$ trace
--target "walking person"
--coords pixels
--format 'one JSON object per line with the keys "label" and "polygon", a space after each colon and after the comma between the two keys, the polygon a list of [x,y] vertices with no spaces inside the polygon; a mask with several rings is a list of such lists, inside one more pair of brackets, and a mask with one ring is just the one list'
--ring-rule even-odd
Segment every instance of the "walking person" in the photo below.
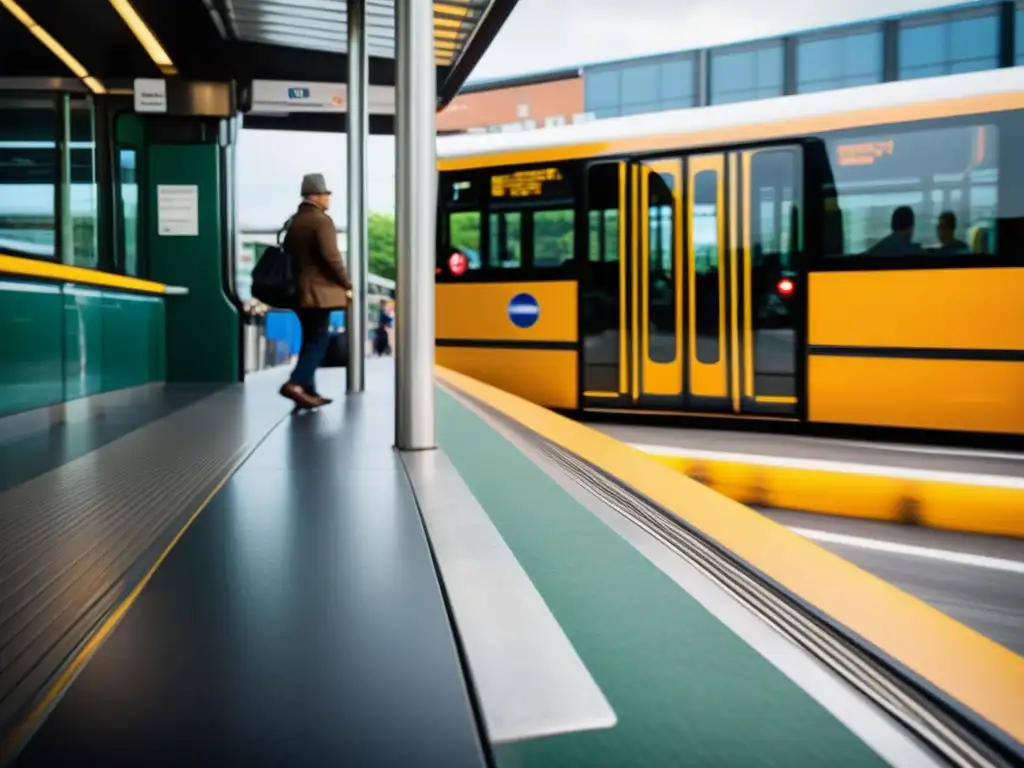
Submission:
{"label": "walking person", "polygon": [[386,299],[382,302],[374,336],[374,351],[375,355],[380,356],[390,355],[392,352],[391,335],[394,319],[394,312],[389,299]]}
{"label": "walking person", "polygon": [[333,402],[318,393],[315,382],[316,372],[322,361],[331,337],[329,325],[332,311],[346,309],[352,286],[338,247],[336,227],[328,215],[331,193],[322,174],[308,174],[302,179],[301,190],[302,202],[288,224],[282,247],[292,257],[298,285],[298,306],[295,312],[301,325],[302,339],[298,360],[289,380],[280,390],[281,395],[291,400],[300,408],[314,408]]}

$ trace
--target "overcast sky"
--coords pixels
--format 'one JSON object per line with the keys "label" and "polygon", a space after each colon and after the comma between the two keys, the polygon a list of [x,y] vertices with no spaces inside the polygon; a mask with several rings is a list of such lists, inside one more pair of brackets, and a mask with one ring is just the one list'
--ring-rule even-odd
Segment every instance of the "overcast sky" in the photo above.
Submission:
{"label": "overcast sky", "polygon": [[[684,0],[521,0],[471,79],[503,77],[592,62],[729,43],[960,3],[936,0]],[[240,146],[241,222],[246,227],[276,226],[292,213],[303,173],[323,172],[335,190],[335,220],[342,224],[345,219],[345,136],[268,131],[243,131]],[[369,209],[389,212],[394,206],[394,149],[391,137],[371,137],[369,149]]]}

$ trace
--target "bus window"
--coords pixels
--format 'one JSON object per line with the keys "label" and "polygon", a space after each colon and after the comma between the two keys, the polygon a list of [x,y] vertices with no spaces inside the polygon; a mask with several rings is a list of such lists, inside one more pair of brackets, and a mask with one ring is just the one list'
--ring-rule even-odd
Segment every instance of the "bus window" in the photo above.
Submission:
{"label": "bus window", "polygon": [[844,223],[843,254],[830,253],[826,256],[865,256],[891,258],[928,255],[991,254],[996,251],[994,224],[998,217],[999,154],[998,129],[992,125],[942,127],[911,131],[849,132],[828,140],[829,156],[835,177],[835,187]]}
{"label": "bus window", "polygon": [[619,209],[625,202],[625,165],[618,162],[605,162],[590,166],[587,173],[588,256],[580,271],[580,304],[583,358],[583,391],[606,397],[616,397],[625,390],[622,346],[625,342],[620,336],[620,298],[621,278],[619,255],[624,242],[620,242]]}
{"label": "bus window", "polygon": [[794,280],[798,277],[799,257],[802,250],[802,171],[801,152],[790,147],[756,151],[751,159],[749,196],[751,205],[750,262],[750,328],[753,344],[752,353],[754,389],[759,395],[775,397],[794,397],[797,371],[797,350],[796,323],[793,316],[800,299],[794,298]]}
{"label": "bus window", "polygon": [[720,301],[720,254],[721,244],[719,240],[719,184],[718,173],[712,169],[696,173],[693,180],[693,215],[691,236],[693,247],[695,290],[696,358],[702,364],[715,364],[721,359],[721,344],[719,323],[721,314]]}
{"label": "bus window", "polygon": [[467,257],[469,270],[477,270],[483,266],[481,252],[481,217],[478,211],[457,211],[449,214],[448,225],[448,238],[451,249],[462,252]]}
{"label": "bus window", "polygon": [[489,235],[490,243],[488,262],[492,267],[511,269],[517,269],[522,267],[522,251],[521,244],[522,222],[522,213],[518,211],[499,211],[491,213],[489,223],[490,231]]}
{"label": "bus window", "polygon": [[650,344],[649,355],[651,361],[658,363],[673,363],[676,356],[676,329],[675,246],[674,178],[671,174],[651,172],[648,178],[648,300]]}
{"label": "bus window", "polygon": [[536,210],[532,212],[533,235],[533,265],[540,268],[553,267],[560,267],[572,261],[574,254],[574,211],[570,209],[558,209],[554,210]]}
{"label": "bus window", "polygon": [[590,209],[588,213],[588,261],[600,263],[607,262],[617,262],[619,258],[619,223],[618,200],[611,200],[616,208]]}

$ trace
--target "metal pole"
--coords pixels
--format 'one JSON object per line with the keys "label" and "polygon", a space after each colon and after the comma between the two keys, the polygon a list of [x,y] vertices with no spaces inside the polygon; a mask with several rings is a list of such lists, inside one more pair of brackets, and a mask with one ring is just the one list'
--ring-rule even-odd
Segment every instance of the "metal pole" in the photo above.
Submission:
{"label": "metal pole", "polygon": [[433,47],[433,4],[424,0],[395,2],[396,28],[396,284],[396,446],[401,450],[435,449],[434,356],[434,274],[436,191],[436,69]]}
{"label": "metal pole", "polygon": [[348,340],[347,393],[362,393],[365,389],[365,351],[367,332],[367,279],[368,265],[366,200],[367,192],[366,146],[368,138],[368,73],[364,0],[348,0],[347,13],[348,24],[347,71],[347,160],[348,170],[347,193],[347,257],[352,289],[352,294],[346,314],[346,324]]}

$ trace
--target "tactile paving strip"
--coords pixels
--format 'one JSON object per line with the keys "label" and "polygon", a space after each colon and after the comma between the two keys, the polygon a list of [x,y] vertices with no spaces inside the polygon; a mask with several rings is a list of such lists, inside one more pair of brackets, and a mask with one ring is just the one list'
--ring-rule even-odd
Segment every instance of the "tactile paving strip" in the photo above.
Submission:
{"label": "tactile paving strip", "polygon": [[8,732],[103,616],[124,596],[160,553],[160,545],[176,533],[180,524],[286,415],[288,409],[240,386],[222,391],[0,495],[0,733]]}

